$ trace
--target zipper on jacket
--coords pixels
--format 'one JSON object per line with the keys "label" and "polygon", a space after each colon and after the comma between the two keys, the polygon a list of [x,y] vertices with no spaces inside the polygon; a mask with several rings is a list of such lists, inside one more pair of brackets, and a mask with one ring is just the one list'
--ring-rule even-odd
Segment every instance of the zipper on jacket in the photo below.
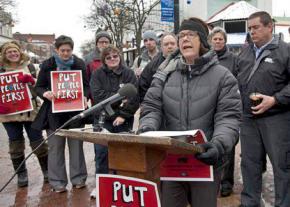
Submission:
{"label": "zipper on jacket", "polygon": [[190,80],[192,78],[192,74],[191,73],[192,70],[189,64],[188,66],[189,76]]}
{"label": "zipper on jacket", "polygon": [[187,109],[186,124],[186,130],[190,129],[189,128],[189,83],[192,78],[191,72],[191,68],[189,64],[188,66],[189,76],[189,80],[187,77],[186,84],[186,89],[187,97],[186,95],[187,101]]}

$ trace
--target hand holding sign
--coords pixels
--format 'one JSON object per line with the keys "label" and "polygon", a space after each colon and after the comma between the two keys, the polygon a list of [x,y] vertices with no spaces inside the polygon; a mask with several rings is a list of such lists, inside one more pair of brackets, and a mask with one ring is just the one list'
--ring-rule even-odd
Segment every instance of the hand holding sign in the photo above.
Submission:
{"label": "hand holding sign", "polygon": [[43,93],[43,97],[44,97],[49,100],[52,101],[54,98],[55,97],[52,91],[45,91],[47,92]]}
{"label": "hand holding sign", "polygon": [[35,84],[35,81],[32,75],[30,74],[20,74],[18,78],[19,80],[19,82],[24,83],[30,84],[33,85]]}

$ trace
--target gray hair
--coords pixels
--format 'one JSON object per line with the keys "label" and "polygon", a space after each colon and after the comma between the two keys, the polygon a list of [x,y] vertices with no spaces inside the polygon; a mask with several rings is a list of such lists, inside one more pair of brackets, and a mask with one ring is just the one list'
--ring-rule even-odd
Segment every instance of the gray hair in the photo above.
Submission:
{"label": "gray hair", "polygon": [[212,42],[211,41],[211,40],[215,34],[220,33],[222,34],[225,40],[225,44],[227,41],[227,34],[225,30],[221,27],[214,27],[212,31],[210,33],[208,37],[208,41]]}
{"label": "gray hair", "polygon": [[164,37],[168,36],[172,36],[176,41],[178,40],[176,35],[173,33],[168,32],[164,32],[161,37],[160,40],[161,45],[162,45]]}

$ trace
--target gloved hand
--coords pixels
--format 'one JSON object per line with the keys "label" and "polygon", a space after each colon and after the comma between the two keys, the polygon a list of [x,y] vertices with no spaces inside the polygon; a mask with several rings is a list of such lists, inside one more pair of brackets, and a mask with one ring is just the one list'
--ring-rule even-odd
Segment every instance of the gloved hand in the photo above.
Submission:
{"label": "gloved hand", "polygon": [[138,129],[136,133],[138,135],[145,132],[151,131],[155,131],[156,130],[151,127],[145,126],[143,127]]}
{"label": "gloved hand", "polygon": [[28,74],[22,74],[24,75],[20,75],[19,78],[19,82],[26,83],[30,83],[28,84],[34,85],[35,83],[35,81],[32,75]]}
{"label": "gloved hand", "polygon": [[203,153],[199,153],[195,155],[196,158],[204,163],[208,165],[214,165],[218,162],[219,158],[221,155],[220,151],[219,153],[219,148],[216,143],[211,142],[208,142],[204,143],[197,145],[202,148],[204,151]]}
{"label": "gloved hand", "polygon": [[7,113],[9,109],[6,105],[1,102],[0,103],[0,114],[2,115],[7,114]]}

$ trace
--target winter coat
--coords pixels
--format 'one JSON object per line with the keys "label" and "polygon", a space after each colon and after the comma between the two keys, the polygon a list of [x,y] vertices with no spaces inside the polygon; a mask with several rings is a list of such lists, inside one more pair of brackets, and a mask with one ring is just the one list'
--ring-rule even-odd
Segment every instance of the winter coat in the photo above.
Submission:
{"label": "winter coat", "polygon": [[101,58],[100,55],[101,57],[100,51],[96,48],[95,50],[88,54],[85,58],[85,62],[87,69],[86,68],[88,80],[90,81],[91,76],[94,71],[98,69],[102,66]]}
{"label": "winter coat", "polygon": [[[152,61],[152,57],[149,54],[148,50],[147,49],[145,50],[141,53],[141,55],[136,57],[131,68],[135,71],[140,67],[143,70],[148,63]],[[157,52],[156,56],[158,54]]]}
{"label": "winter coat", "polygon": [[252,114],[251,109],[252,104],[249,97],[251,93],[255,92],[270,96],[274,96],[277,102],[274,106],[259,116],[267,116],[288,111],[290,110],[290,82],[289,84],[290,76],[290,45],[281,40],[276,35],[271,43],[266,46],[266,47],[256,60],[253,45],[248,46],[240,53],[237,65],[237,77],[241,93],[243,105],[243,115],[249,117],[258,116]]}
{"label": "winter coat", "polygon": [[[41,105],[41,102],[39,98],[31,96],[33,106],[33,110],[31,111],[13,115],[0,115],[0,123],[9,122],[16,122],[33,121],[35,118],[38,112]],[[30,63],[30,61],[26,61],[17,68],[4,67],[0,70],[0,74],[2,70],[2,72],[9,72],[13,71],[18,70],[22,71],[27,74],[31,74],[30,70],[29,70],[28,66]],[[36,74],[36,76],[39,70],[39,67],[36,66],[38,65],[33,65],[35,66]],[[32,86],[29,87],[31,93],[33,94],[32,88],[34,87]]]}
{"label": "winter coat", "polygon": [[156,72],[161,63],[165,60],[165,58],[162,53],[161,51],[157,56],[155,56],[151,62],[146,65],[140,76],[138,86],[139,84],[139,91],[140,103],[142,102],[148,89],[150,86],[153,79],[153,76]]}
{"label": "winter coat", "polygon": [[[137,88],[137,80],[135,75],[133,71],[122,65],[115,71],[111,70],[104,65],[93,73],[90,83],[91,93],[93,97],[94,103],[96,104],[116,94],[122,85],[128,83],[133,83]],[[107,116],[105,120],[113,120],[119,116],[126,119],[134,117],[134,113],[135,113],[139,106],[139,99],[137,95],[135,98],[130,98],[127,103],[123,104],[120,102],[113,104],[112,108],[116,112],[112,117]],[[99,117],[97,116],[94,118],[96,119]]]}
{"label": "winter coat", "polygon": [[225,52],[225,53],[221,54],[223,55],[218,56],[219,63],[226,68],[230,70],[230,72],[234,74],[234,76],[235,76],[234,72],[236,67],[237,60],[237,56],[234,53],[230,52],[227,48]]}
{"label": "winter coat", "polygon": [[141,106],[141,115],[139,128],[148,127],[155,130],[180,131],[198,129],[203,130],[208,140],[212,142],[218,142],[223,148],[224,152],[229,152],[235,144],[238,138],[238,134],[241,110],[241,103],[237,81],[229,70],[218,64],[218,61],[215,53],[210,51],[200,58],[195,65],[186,65],[183,61],[180,55],[170,61],[164,71],[172,71],[167,77],[165,82],[159,80],[158,75],[152,82],[151,86],[148,91]]}
{"label": "winter coat", "polygon": [[[38,95],[40,97],[44,100],[43,104],[33,124],[33,128],[39,129],[48,129],[55,130],[58,128],[71,118],[81,112],[70,112],[56,113],[52,113],[52,102],[42,96],[47,91],[51,91],[51,71],[56,71],[57,65],[53,56],[42,63],[37,82],[35,88]],[[81,70],[82,72],[84,96],[88,98],[89,84],[87,77],[85,65],[83,60],[74,55],[74,63],[71,67],[71,70]],[[80,127],[83,125],[79,122],[73,123],[66,128],[73,128]]]}

